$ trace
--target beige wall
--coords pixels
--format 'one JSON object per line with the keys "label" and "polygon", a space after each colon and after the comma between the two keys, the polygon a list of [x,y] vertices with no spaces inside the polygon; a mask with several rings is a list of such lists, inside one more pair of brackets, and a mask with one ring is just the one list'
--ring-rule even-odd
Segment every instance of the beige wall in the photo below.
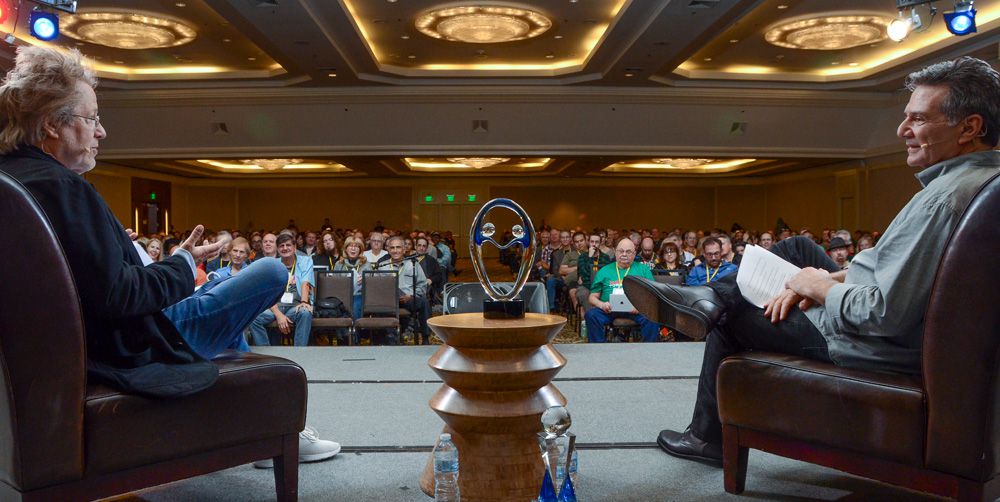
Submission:
{"label": "beige wall", "polygon": [[411,216],[411,189],[407,187],[322,187],[314,188],[303,187],[299,188],[239,188],[239,228],[247,228],[251,221],[254,228],[277,229],[287,225],[289,219],[294,218],[299,229],[319,229],[324,218],[329,218],[335,226],[347,228],[371,228],[380,220],[383,225],[395,228],[406,228],[410,226]]}

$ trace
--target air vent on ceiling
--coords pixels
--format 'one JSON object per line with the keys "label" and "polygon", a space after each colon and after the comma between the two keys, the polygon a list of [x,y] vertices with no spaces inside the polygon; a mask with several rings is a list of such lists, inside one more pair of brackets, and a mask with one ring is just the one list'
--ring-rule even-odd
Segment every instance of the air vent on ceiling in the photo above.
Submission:
{"label": "air vent on ceiling", "polygon": [[748,126],[748,122],[740,122],[732,122],[730,132],[731,135],[741,136],[745,134]]}
{"label": "air vent on ceiling", "polygon": [[213,134],[218,135],[229,135],[229,130],[227,124],[224,122],[214,122],[210,124],[210,128]]}
{"label": "air vent on ceiling", "polygon": [[694,9],[709,9],[713,8],[718,5],[721,0],[690,0],[689,4],[689,8]]}
{"label": "air vent on ceiling", "polygon": [[472,120],[472,133],[487,133],[489,129],[489,120]]}

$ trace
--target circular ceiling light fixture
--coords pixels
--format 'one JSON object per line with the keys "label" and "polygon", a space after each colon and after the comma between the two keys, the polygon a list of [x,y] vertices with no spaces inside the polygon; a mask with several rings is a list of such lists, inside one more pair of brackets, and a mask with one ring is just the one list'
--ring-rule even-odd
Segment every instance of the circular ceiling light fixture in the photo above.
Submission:
{"label": "circular ceiling light fixture", "polygon": [[538,12],[524,8],[490,5],[465,5],[433,10],[420,15],[415,22],[415,27],[422,33],[429,36],[450,41],[470,43],[500,43],[533,38],[547,31],[552,25],[551,20]]}
{"label": "circular ceiling light fixture", "polygon": [[450,162],[475,169],[481,169],[489,167],[509,161],[511,158],[497,157],[454,157],[446,159]]}
{"label": "circular ceiling light fixture", "polygon": [[275,159],[244,159],[240,161],[249,167],[253,167],[256,166],[268,171],[275,171],[280,170],[288,166],[302,163],[304,159],[291,158],[293,159],[283,158],[277,158]]}
{"label": "circular ceiling light fixture", "polygon": [[681,169],[692,169],[712,163],[715,160],[704,158],[653,158],[652,161],[657,164],[663,164],[664,168]]}
{"label": "circular ceiling light fixture", "polygon": [[840,50],[879,42],[886,39],[888,26],[893,19],[881,14],[849,13],[828,13],[818,16],[814,14],[806,18],[796,18],[785,20],[770,26],[765,31],[765,40],[774,45],[786,48],[809,50]]}
{"label": "circular ceiling light fixture", "polygon": [[179,46],[193,41],[198,35],[193,28],[179,21],[158,15],[136,12],[90,11],[69,15],[65,15],[60,18],[61,29],[64,34],[77,40],[119,49],[138,50]]}

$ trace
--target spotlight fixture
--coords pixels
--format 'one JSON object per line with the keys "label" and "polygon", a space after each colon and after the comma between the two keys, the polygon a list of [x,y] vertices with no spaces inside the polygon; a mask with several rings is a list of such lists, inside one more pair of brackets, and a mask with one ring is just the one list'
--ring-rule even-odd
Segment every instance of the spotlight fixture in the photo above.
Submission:
{"label": "spotlight fixture", "polygon": [[977,31],[975,22],[976,10],[972,8],[973,0],[956,2],[954,11],[944,13],[943,15],[948,31],[957,36],[963,36]]}
{"label": "spotlight fixture", "polygon": [[[910,33],[926,31],[930,27],[937,12],[937,8],[933,4],[934,0],[896,0],[896,7],[898,11],[898,17],[888,24],[886,31],[888,38],[896,42],[902,42]],[[927,21],[925,24],[917,9],[926,4],[928,15]]]}
{"label": "spotlight fixture", "polygon": [[0,0],[0,24],[6,21],[9,15],[10,7],[6,1],[7,0]]}
{"label": "spotlight fixture", "polygon": [[50,41],[59,36],[59,22],[57,14],[37,10],[33,10],[30,14],[29,19],[29,34],[33,37],[43,41]]}

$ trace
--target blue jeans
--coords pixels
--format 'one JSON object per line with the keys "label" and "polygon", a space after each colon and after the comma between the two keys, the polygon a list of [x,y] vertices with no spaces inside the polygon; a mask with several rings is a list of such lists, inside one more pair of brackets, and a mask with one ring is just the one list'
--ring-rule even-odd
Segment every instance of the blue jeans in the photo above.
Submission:
{"label": "blue jeans", "polygon": [[[312,312],[298,307],[298,305],[278,305],[278,310],[289,318],[293,325],[294,332],[293,341],[294,346],[308,346],[311,330]],[[277,320],[274,314],[268,307],[251,322],[250,327],[252,339],[255,346],[265,346],[272,345],[267,332],[267,325]],[[287,279],[287,268],[286,270],[286,281]]]}
{"label": "blue jeans", "polygon": [[562,278],[551,274],[545,281],[548,296],[549,312],[555,312],[556,308],[557,298],[558,293],[560,292],[565,283]]}
{"label": "blue jeans", "polygon": [[353,295],[353,320],[357,320],[361,316],[362,308],[362,295],[358,294],[359,295]]}
{"label": "blue jeans", "polygon": [[591,343],[601,343],[606,342],[606,338],[604,334],[604,326],[610,324],[614,318],[627,318],[633,320],[640,326],[642,342],[658,342],[660,326],[640,314],[618,313],[605,313],[602,309],[595,307],[591,307],[585,314],[585,320],[587,327],[588,341]]}
{"label": "blue jeans", "polygon": [[278,259],[264,258],[255,261],[238,274],[207,283],[187,298],[163,310],[164,314],[174,325],[193,350],[206,359],[211,359],[226,349],[250,351],[242,331],[262,311],[274,304],[282,293],[287,282],[288,272]]}

